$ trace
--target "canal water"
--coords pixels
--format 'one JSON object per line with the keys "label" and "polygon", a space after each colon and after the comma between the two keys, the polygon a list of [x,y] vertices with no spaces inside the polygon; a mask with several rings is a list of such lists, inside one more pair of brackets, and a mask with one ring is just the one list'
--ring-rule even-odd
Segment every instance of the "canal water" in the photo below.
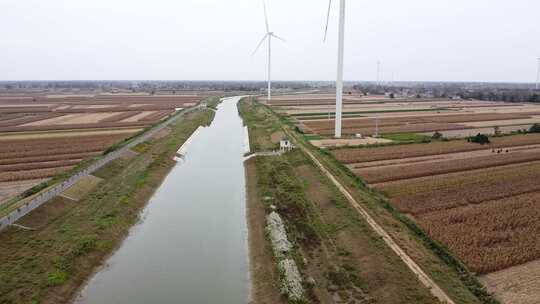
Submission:
{"label": "canal water", "polygon": [[245,180],[243,163],[244,143],[244,128],[236,106],[239,98],[225,99],[219,107],[211,127],[201,129],[187,148],[186,158],[174,167],[143,211],[141,223],[135,226],[121,246],[109,259],[104,267],[88,283],[74,302],[82,304],[118,304],[179,303],[197,304],[224,303],[238,304],[247,302],[249,280],[246,219],[245,214]]}

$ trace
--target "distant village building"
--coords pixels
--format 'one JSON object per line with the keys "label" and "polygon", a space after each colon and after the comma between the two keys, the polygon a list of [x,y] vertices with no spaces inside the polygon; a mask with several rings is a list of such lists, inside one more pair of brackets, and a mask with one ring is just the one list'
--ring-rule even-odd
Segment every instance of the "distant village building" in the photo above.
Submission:
{"label": "distant village building", "polygon": [[280,151],[291,151],[293,148],[294,150],[294,146],[291,142],[287,137],[283,137],[280,141]]}

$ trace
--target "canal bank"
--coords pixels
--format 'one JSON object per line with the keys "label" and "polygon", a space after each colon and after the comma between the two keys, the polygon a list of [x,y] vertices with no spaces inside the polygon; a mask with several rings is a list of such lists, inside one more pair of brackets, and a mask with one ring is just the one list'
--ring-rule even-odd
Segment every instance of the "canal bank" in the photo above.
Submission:
{"label": "canal bank", "polygon": [[88,304],[102,303],[243,303],[247,301],[249,280],[247,244],[247,230],[245,212],[245,179],[243,161],[244,147],[243,124],[236,107],[239,98],[224,99],[218,109],[213,122],[209,127],[201,129],[186,148],[183,160],[175,165],[144,209],[141,222],[132,229],[129,235],[120,247],[108,260],[105,265],[84,287],[75,302]]}

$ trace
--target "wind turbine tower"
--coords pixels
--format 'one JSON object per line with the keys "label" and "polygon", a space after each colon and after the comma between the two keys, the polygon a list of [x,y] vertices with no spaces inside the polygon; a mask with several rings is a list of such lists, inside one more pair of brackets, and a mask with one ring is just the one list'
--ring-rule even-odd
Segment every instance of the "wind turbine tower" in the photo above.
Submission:
{"label": "wind turbine tower", "polygon": [[380,86],[381,84],[381,72],[380,74],[381,66],[381,62],[379,61],[377,61],[377,69],[376,82],[377,86]]}
{"label": "wind turbine tower", "polygon": [[538,58],[538,66],[537,71],[536,86],[536,90],[539,90],[540,88],[540,83],[539,85],[540,79],[540,58]]}
{"label": "wind turbine tower", "polygon": [[[339,17],[338,51],[337,69],[336,92],[336,104],[335,127],[335,138],[341,138],[342,128],[342,118],[343,96],[343,77],[344,55],[345,29],[345,17],[346,7],[345,9],[346,1],[344,0],[340,0]],[[327,19],[325,30],[324,40],[326,41],[330,16],[332,0],[329,0],[329,4],[328,8]]]}
{"label": "wind turbine tower", "polygon": [[272,96],[271,92],[272,86],[272,80],[271,76],[272,68],[272,38],[276,38],[282,41],[286,41],[284,39],[274,34],[270,29],[267,12],[265,0],[263,0],[263,6],[265,19],[266,33],[263,37],[255,50],[252,55],[254,55],[260,48],[265,41],[268,40],[268,52],[267,75],[267,80],[268,84],[267,89],[267,101],[270,101]]}

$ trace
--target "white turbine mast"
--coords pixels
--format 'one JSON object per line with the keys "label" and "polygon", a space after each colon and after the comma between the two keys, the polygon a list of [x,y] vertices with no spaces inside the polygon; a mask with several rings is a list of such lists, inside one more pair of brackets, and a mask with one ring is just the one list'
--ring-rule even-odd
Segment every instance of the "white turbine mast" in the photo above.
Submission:
{"label": "white turbine mast", "polygon": [[540,83],[539,85],[540,79],[540,58],[538,58],[538,66],[537,71],[536,86],[536,90],[539,90],[540,88]]}
{"label": "white turbine mast", "polygon": [[376,81],[376,85],[379,86],[381,85],[381,64],[380,60],[378,61],[377,62],[377,68]]}
{"label": "white turbine mast", "polygon": [[[342,118],[343,96],[343,77],[344,55],[345,27],[345,16],[346,8],[345,10],[346,0],[340,0],[339,19],[338,51],[337,71],[336,90],[336,104],[335,127],[335,138],[341,138],[342,128]],[[328,12],[327,13],[327,18],[324,36],[324,41],[326,41],[331,10],[332,0],[329,0]]]}
{"label": "white turbine mast", "polygon": [[267,12],[265,0],[262,0],[263,4],[264,14],[265,19],[266,33],[263,37],[255,50],[252,55],[253,56],[259,49],[266,40],[268,40],[268,49],[267,78],[268,86],[267,91],[268,95],[267,97],[267,101],[271,101],[271,94],[272,82],[271,78],[272,66],[271,67],[272,59],[271,51],[272,49],[272,38],[276,38],[282,41],[286,41],[284,39],[274,34],[270,29]]}

